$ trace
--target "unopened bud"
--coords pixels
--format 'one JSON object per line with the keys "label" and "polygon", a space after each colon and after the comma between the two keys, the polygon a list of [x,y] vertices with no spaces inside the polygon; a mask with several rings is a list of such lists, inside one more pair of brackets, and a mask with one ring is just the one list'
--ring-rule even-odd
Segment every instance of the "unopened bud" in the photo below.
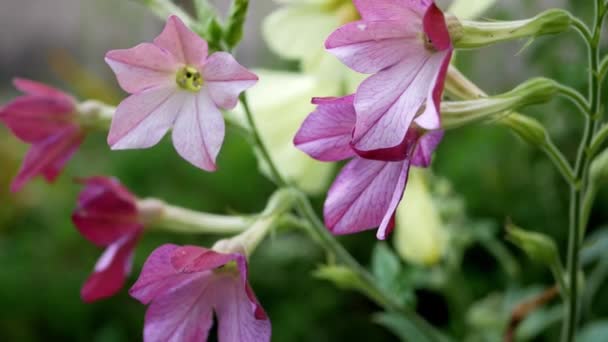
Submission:
{"label": "unopened bud", "polygon": [[539,36],[560,33],[568,30],[572,23],[572,16],[566,11],[559,9],[552,9],[541,13],[530,19],[514,21],[479,22],[471,21],[461,21],[463,29],[463,34],[461,39],[454,42],[457,48],[466,49],[478,48],[494,44],[500,42],[524,38],[534,38]]}
{"label": "unopened bud", "polygon": [[596,187],[601,184],[608,182],[608,148],[598,155],[592,162],[590,171],[592,184],[596,186]]}
{"label": "unopened bud", "polygon": [[533,118],[518,114],[511,114],[500,120],[501,123],[507,126],[521,138],[532,146],[542,146],[547,143],[547,134],[546,130],[542,124]]}
{"label": "unopened bud", "polygon": [[559,256],[557,247],[554,241],[549,237],[543,234],[526,231],[510,223],[506,226],[507,232],[507,239],[525,252],[532,260],[551,267],[557,262],[559,262]]}

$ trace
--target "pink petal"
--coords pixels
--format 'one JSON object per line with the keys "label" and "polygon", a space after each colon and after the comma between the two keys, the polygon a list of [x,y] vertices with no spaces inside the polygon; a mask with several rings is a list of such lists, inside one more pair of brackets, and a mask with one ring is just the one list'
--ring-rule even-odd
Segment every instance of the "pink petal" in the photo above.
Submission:
{"label": "pink petal", "polygon": [[178,273],[171,263],[173,252],[179,248],[179,246],[170,244],[165,244],[153,251],[146,261],[138,279],[129,291],[129,294],[144,304],[148,304],[157,297],[171,290],[184,284],[197,277],[197,275],[187,274],[182,274]]}
{"label": "pink petal", "polygon": [[59,174],[67,162],[74,154],[84,139],[84,135],[78,127],[68,127],[58,133],[32,145],[23,162],[20,171],[11,184],[11,192],[18,192],[29,180],[38,175],[42,175],[49,182],[53,182]]}
{"label": "pink petal", "polygon": [[353,147],[362,153],[368,153],[367,158],[372,158],[375,151],[380,155],[385,154],[392,160],[404,159],[404,155],[389,156],[392,149],[403,150],[399,146],[404,143],[406,133],[415,117],[425,102],[429,91],[433,86],[434,77],[439,67],[434,61],[433,56],[422,56],[415,60],[407,60],[368,78],[360,86],[355,97],[355,106],[357,113],[357,122],[353,137]]}
{"label": "pink petal", "polygon": [[147,148],[157,144],[172,126],[185,101],[186,96],[186,91],[179,91],[174,87],[169,87],[152,88],[136,94],[132,95],[120,103],[113,118],[111,128],[108,137],[108,143],[114,150],[138,148]]}
{"label": "pink petal", "polygon": [[434,2],[431,0],[352,0],[364,20],[392,20],[409,21],[421,18],[426,8]]}
{"label": "pink petal", "polygon": [[69,102],[62,98],[45,97],[37,96],[23,96],[14,100],[0,110],[0,120],[8,126],[15,135],[24,142],[33,143],[47,138],[51,135],[55,134],[69,126],[73,126],[73,117],[74,107],[73,102]]}
{"label": "pink petal", "polygon": [[136,93],[154,87],[175,85],[175,72],[179,67],[173,56],[166,51],[150,43],[142,43],[130,49],[116,50],[109,51],[105,57],[106,63],[111,67],[115,74],[121,87],[128,93]]}
{"label": "pink petal", "polygon": [[143,226],[139,221],[135,197],[115,179],[100,177],[95,177],[84,180],[86,186],[79,196],[78,205],[72,216],[72,221],[83,236],[93,243],[99,246],[107,246],[127,235],[132,235],[142,230]]}
{"label": "pink petal", "polygon": [[208,46],[207,42],[195,33],[190,30],[182,21],[179,17],[172,15],[168,19],[164,29],[158,37],[154,39],[154,44],[166,50],[174,56],[175,60],[181,63],[189,65],[193,67],[199,67],[203,65],[208,53]]}
{"label": "pink petal", "polygon": [[431,3],[424,15],[423,23],[424,31],[433,44],[437,51],[452,50],[452,43],[445,19],[442,11],[433,3]]}
{"label": "pink petal", "polygon": [[81,297],[86,302],[92,302],[109,297],[117,293],[123,286],[127,277],[131,270],[132,266],[132,262],[135,246],[139,238],[139,234],[132,234],[121,239],[108,247],[97,263],[93,274],[87,280],[81,290]]}
{"label": "pink petal", "polygon": [[29,95],[40,97],[48,98],[52,98],[59,102],[69,103],[73,105],[76,101],[71,96],[58,89],[45,85],[45,84],[30,80],[21,78],[14,78],[13,81],[14,86],[19,90]]}
{"label": "pink petal", "polygon": [[438,69],[434,78],[434,82],[432,88],[430,88],[427,96],[425,109],[415,120],[416,124],[421,127],[428,130],[435,130],[440,129],[441,125],[440,107],[440,103],[443,95],[445,80],[453,52],[452,50],[442,52],[438,53],[433,56],[433,64],[439,64],[441,59],[441,65]]}
{"label": "pink petal", "polygon": [[390,67],[407,58],[417,58],[425,53],[424,43],[420,35],[422,29],[420,24],[415,21],[386,21],[359,21],[347,24],[339,28],[328,37],[325,44],[326,49],[353,70],[363,73],[376,73],[383,69]]}
{"label": "pink petal", "polygon": [[324,208],[325,223],[331,232],[337,235],[349,234],[371,229],[381,226],[378,234],[379,238],[384,238],[390,227],[391,220],[405,188],[409,166],[409,161],[397,162],[383,162],[356,158],[345,166],[334,182],[328,193]]}
{"label": "pink petal", "polygon": [[212,100],[207,90],[204,88],[197,94],[188,96],[178,117],[175,123],[172,134],[173,144],[179,154],[185,159],[194,165],[202,169],[209,171],[216,171],[216,166],[215,161],[223,142],[225,131],[225,124],[221,113]]}
{"label": "pink petal", "polygon": [[226,342],[259,342],[270,341],[271,333],[271,327],[270,322],[265,316],[262,318],[256,315],[256,311],[252,305],[251,299],[248,292],[248,285],[242,283],[228,276],[224,276],[224,278],[219,280],[216,286],[217,292],[215,308],[217,313],[219,326],[218,331],[219,341]]}
{"label": "pink petal", "polygon": [[207,271],[207,274],[202,274],[180,287],[161,295],[152,302],[146,313],[144,335],[144,342],[163,342],[167,341],[178,342],[189,342],[206,341],[209,330],[213,322],[211,299],[215,297],[213,282],[213,274]]}
{"label": "pink petal", "polygon": [[431,163],[433,153],[443,138],[445,132],[441,130],[435,131],[430,131],[421,136],[418,141],[417,145],[411,158],[411,163],[413,166],[424,167],[429,167]]}
{"label": "pink petal", "polygon": [[235,107],[237,103],[239,94],[257,83],[258,77],[236,61],[233,56],[225,52],[216,52],[211,55],[204,66],[202,71],[204,81],[207,83],[210,95],[216,105],[224,109],[231,109]]}
{"label": "pink petal", "polygon": [[355,155],[350,145],[353,130],[355,125],[356,115],[353,103],[355,97],[351,95],[346,97],[332,99],[328,100],[320,99],[313,99],[313,103],[318,105],[315,111],[308,116],[297,133],[294,139],[295,146],[315,159],[323,161],[337,161],[349,158]]}
{"label": "pink petal", "polygon": [[171,254],[171,263],[176,271],[182,273],[192,273],[212,270],[243,257],[236,254],[229,254],[219,253],[212,250],[194,246],[185,246],[177,249]]}

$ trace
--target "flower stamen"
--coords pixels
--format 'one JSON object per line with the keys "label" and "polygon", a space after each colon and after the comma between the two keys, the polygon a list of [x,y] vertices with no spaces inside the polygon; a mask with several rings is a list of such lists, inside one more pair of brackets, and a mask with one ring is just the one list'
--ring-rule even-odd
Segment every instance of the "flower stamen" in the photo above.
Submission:
{"label": "flower stamen", "polygon": [[195,67],[186,66],[178,70],[176,77],[176,83],[181,89],[196,92],[200,90],[204,82],[200,73]]}

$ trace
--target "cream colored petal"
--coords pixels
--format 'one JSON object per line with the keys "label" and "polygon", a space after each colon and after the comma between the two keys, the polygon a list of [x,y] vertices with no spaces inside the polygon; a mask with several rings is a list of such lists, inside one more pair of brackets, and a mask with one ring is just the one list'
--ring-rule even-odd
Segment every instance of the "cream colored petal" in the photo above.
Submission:
{"label": "cream colored petal", "polygon": [[461,19],[475,19],[479,17],[487,10],[496,3],[496,0],[454,0],[449,8],[447,12],[452,14]]}
{"label": "cream colored petal", "polygon": [[[251,106],[256,124],[273,160],[279,167],[285,177],[294,182],[305,191],[315,194],[326,190],[333,171],[333,164],[316,161],[294,147],[293,139],[301,124],[309,113],[313,111],[314,107],[310,102],[312,97],[319,96],[329,96],[337,93],[336,86],[330,82],[323,82],[312,76],[295,73],[259,70],[254,70],[260,79],[259,83],[248,92]],[[267,166],[261,163],[260,168],[265,174],[269,174]],[[238,107],[236,113],[242,116],[242,108]]]}
{"label": "cream colored petal", "polygon": [[411,169],[410,175],[404,197],[396,213],[396,223],[394,237],[394,244],[397,251],[403,259],[411,263],[426,266],[430,266],[439,262],[445,253],[447,239],[447,235],[438,211],[434,204],[425,180],[424,170],[418,169]]}
{"label": "cream colored petal", "polygon": [[277,10],[268,16],[264,21],[262,30],[265,41],[273,52],[284,58],[301,60],[318,53],[318,51],[323,50],[324,42],[327,37],[334,29],[338,27],[338,17],[329,12],[325,12],[319,6],[295,6],[293,7],[284,7]]}

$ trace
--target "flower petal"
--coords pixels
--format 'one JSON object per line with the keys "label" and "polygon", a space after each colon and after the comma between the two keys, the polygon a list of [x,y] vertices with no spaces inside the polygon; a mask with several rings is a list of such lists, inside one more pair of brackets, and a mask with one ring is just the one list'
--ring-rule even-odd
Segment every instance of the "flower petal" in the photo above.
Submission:
{"label": "flower petal", "polygon": [[52,98],[58,101],[66,103],[74,104],[75,100],[69,95],[60,90],[35,81],[30,80],[21,78],[14,78],[13,81],[14,86],[19,90],[29,95],[48,98]]}
{"label": "flower petal", "polygon": [[409,161],[395,162],[376,161],[356,158],[345,166],[330,189],[324,207],[325,223],[331,232],[337,235],[349,234],[371,229],[381,226],[378,234],[378,238],[385,238],[392,227],[393,215],[405,188],[409,166]]}
{"label": "flower petal", "polygon": [[452,42],[443,13],[433,2],[428,7],[424,15],[423,22],[424,32],[431,41],[437,51],[452,50]]}
{"label": "flower petal", "polygon": [[184,246],[177,249],[171,254],[171,263],[176,271],[182,273],[192,273],[212,270],[222,266],[241,257],[236,254],[229,254],[219,253],[215,251],[195,246]]}
{"label": "flower petal", "polygon": [[206,171],[215,171],[217,168],[215,162],[222,145],[225,133],[225,125],[223,117],[221,113],[212,100],[207,90],[204,87],[196,96],[192,95],[188,96],[176,121],[173,130],[172,136],[173,144],[178,153],[185,159],[194,165]]}
{"label": "flower petal", "polygon": [[330,99],[313,99],[313,103],[318,105],[317,109],[309,115],[294,138],[294,143],[296,147],[316,159],[323,161],[337,161],[346,159],[355,155],[350,145],[353,130],[355,125],[356,115],[353,103],[355,96],[351,95],[346,97]]}
{"label": "flower petal", "polygon": [[34,143],[47,138],[51,135],[55,134],[69,126],[75,126],[72,122],[74,107],[73,102],[69,102],[62,98],[43,97],[30,95],[17,98],[0,110],[0,120],[20,139],[25,142]]}
{"label": "flower petal", "polygon": [[445,80],[453,52],[449,50],[434,55],[428,63],[433,64],[440,65],[436,72],[433,85],[432,85],[427,96],[425,109],[415,120],[416,124],[421,127],[428,130],[435,130],[440,129],[441,125],[440,107],[441,97],[442,99],[445,84]]}
{"label": "flower petal", "polygon": [[107,246],[127,235],[131,235],[142,230],[143,226],[139,221],[135,197],[115,179],[102,177],[94,177],[84,180],[85,186],[78,199],[78,206],[72,216],[72,221],[83,236],[93,243],[99,246]]}
{"label": "flower petal", "polygon": [[385,20],[386,21],[359,21],[347,24],[339,28],[328,37],[325,44],[327,51],[334,55],[350,68],[361,73],[375,73],[392,66],[407,58],[417,58],[425,53],[424,43],[420,35],[422,30],[419,22],[413,21],[406,22]]}
{"label": "flower petal", "polygon": [[130,49],[114,50],[108,52],[105,57],[105,61],[115,73],[121,87],[128,93],[137,93],[152,87],[164,86],[168,86],[175,83],[175,72],[179,66],[177,62],[171,54],[153,44],[147,43],[142,43]]}
{"label": "flower petal", "polygon": [[389,20],[410,21],[421,17],[425,11],[433,2],[432,0],[352,0],[364,20]]}
{"label": "flower petal", "polygon": [[172,15],[168,19],[164,29],[158,37],[154,39],[154,45],[163,48],[173,55],[176,61],[195,67],[201,67],[208,55],[208,46],[207,42],[187,27],[179,17]]}
{"label": "flower petal", "polygon": [[258,77],[236,61],[233,56],[225,52],[216,52],[209,57],[203,69],[203,78],[207,85],[211,96],[216,105],[224,109],[231,109],[235,107],[238,101],[238,97],[240,93],[256,84]]}
{"label": "flower petal", "polygon": [[113,118],[111,128],[108,137],[108,144],[115,150],[137,148],[147,148],[157,144],[173,124],[184,103],[186,96],[184,96],[185,92],[179,91],[172,87],[161,87],[148,89],[140,93],[132,95],[120,103]]}
{"label": "flower petal", "polygon": [[444,134],[444,130],[438,130],[436,131],[431,131],[426,133],[419,139],[416,147],[411,158],[411,163],[413,166],[424,167],[429,167],[431,163],[432,159],[432,155],[435,150],[443,138]]}
{"label": "flower petal", "polygon": [[139,238],[139,233],[126,236],[109,246],[96,264],[94,272],[86,281],[81,290],[81,297],[86,302],[92,302],[109,297],[117,293],[123,286],[127,277],[131,270],[135,246]]}
{"label": "flower petal", "polygon": [[139,277],[135,284],[129,289],[129,294],[144,304],[148,304],[157,297],[165,293],[190,281],[197,275],[187,274],[179,274],[171,264],[171,259],[173,252],[179,248],[179,246],[170,244],[165,244],[153,251],[147,259],[143,267]]}
{"label": "flower petal", "polygon": [[11,192],[18,192],[29,180],[38,175],[42,175],[49,182],[53,182],[59,174],[67,162],[74,154],[84,139],[84,135],[78,127],[68,127],[58,133],[32,145],[23,162],[20,171],[11,184]]}
{"label": "flower petal", "polygon": [[373,154],[377,151],[378,157],[393,160],[404,159],[404,155],[389,156],[384,150],[390,150],[395,148],[399,151],[407,151],[398,147],[405,142],[405,135],[412,122],[426,100],[429,90],[433,88],[433,82],[439,66],[435,63],[436,59],[431,56],[401,62],[393,67],[370,77],[362,83],[357,92],[355,100],[355,106],[357,113],[357,122],[353,136],[353,147],[358,151],[369,154],[365,158],[374,158]]}
{"label": "flower petal", "polygon": [[151,303],[146,313],[144,332],[144,341],[149,342],[161,341],[182,342],[206,341],[209,330],[213,322],[211,299],[215,297],[213,282],[213,275],[208,271],[206,274],[193,278],[182,286],[171,291],[162,294]]}

